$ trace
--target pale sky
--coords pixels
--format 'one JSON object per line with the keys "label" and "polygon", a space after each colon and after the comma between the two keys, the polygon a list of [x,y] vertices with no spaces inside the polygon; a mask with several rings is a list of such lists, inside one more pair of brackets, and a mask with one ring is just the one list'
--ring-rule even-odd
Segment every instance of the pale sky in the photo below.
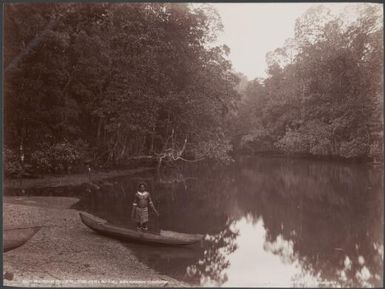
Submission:
{"label": "pale sky", "polygon": [[[309,7],[322,4],[320,3],[216,3],[211,6],[216,8],[220,15],[224,26],[224,31],[219,39],[220,43],[226,44],[231,50],[229,57],[233,64],[235,70],[244,74],[251,80],[257,77],[266,77],[265,71],[267,67],[265,59],[266,53],[282,46],[287,38],[294,37],[294,27],[296,18],[300,17]],[[330,8],[334,14],[344,12],[347,5],[351,6],[360,4],[344,3],[322,3],[325,6]]]}

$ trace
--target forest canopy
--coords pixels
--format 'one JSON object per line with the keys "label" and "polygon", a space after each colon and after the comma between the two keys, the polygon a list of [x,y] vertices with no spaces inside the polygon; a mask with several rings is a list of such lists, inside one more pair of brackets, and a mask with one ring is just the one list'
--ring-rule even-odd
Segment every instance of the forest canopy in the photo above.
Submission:
{"label": "forest canopy", "polygon": [[239,107],[238,116],[234,131],[238,133],[238,148],[248,152],[260,152],[271,151],[284,153],[347,158],[370,159],[379,160],[383,158],[383,19],[381,5],[364,5],[355,21],[345,21],[340,17],[334,16],[327,7],[319,6],[308,9],[306,13],[296,20],[295,38],[286,40],[284,46],[267,54],[266,60],[268,64],[268,77],[262,80],[254,79],[242,88],[242,101]]}
{"label": "forest canopy", "polygon": [[225,125],[229,112],[233,109],[238,95],[235,89],[237,79],[226,56],[228,49],[223,46],[211,45],[222,26],[216,11],[208,7],[192,8],[187,4],[145,4],[7,4],[5,14],[5,142],[9,159],[16,158],[22,149],[27,161],[37,168],[52,170],[59,163],[66,166],[80,159],[89,159],[98,164],[121,163],[132,158],[149,157],[167,160],[198,160],[203,158],[226,160],[231,147]]}
{"label": "forest canopy", "polygon": [[134,159],[154,159],[159,162],[211,160],[228,162],[234,153],[274,152],[350,158],[381,159],[383,150],[383,31],[381,10],[375,5],[366,5],[354,22],[343,21],[321,6],[310,9],[296,21],[295,37],[267,55],[268,75],[265,79],[248,80],[233,69],[228,57],[229,47],[215,44],[216,38],[223,28],[220,17],[212,6],[193,6],[189,4],[146,3],[138,4],[9,4],[5,5],[4,34],[4,122],[6,174],[19,172],[26,163],[35,170],[46,172],[62,171],[71,166],[86,161],[100,166],[125,164]]}

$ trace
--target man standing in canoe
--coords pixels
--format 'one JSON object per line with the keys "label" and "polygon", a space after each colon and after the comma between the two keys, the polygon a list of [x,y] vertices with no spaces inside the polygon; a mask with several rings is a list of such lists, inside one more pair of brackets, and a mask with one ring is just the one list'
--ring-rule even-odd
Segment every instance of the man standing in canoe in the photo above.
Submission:
{"label": "man standing in canoe", "polygon": [[157,216],[159,216],[159,214],[154,205],[152,201],[150,193],[146,190],[145,184],[141,183],[139,186],[138,190],[135,195],[131,216],[136,222],[137,226],[137,230],[141,230],[146,231],[148,230],[148,225],[149,217],[148,210],[148,206],[149,204]]}

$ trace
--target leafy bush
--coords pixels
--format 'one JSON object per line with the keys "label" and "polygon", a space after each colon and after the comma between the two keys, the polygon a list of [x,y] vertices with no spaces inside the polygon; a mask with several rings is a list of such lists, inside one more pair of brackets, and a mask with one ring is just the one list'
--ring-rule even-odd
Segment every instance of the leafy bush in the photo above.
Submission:
{"label": "leafy bush", "polygon": [[283,152],[288,153],[302,153],[309,152],[309,141],[307,136],[296,131],[288,131],[280,140],[275,143],[276,147]]}
{"label": "leafy bush", "polygon": [[345,142],[341,143],[340,149],[340,153],[343,157],[348,158],[353,158],[362,157],[368,155],[368,152],[369,148],[364,139],[360,138],[356,138],[348,142]]}
{"label": "leafy bush", "polygon": [[249,133],[241,137],[240,146],[243,150],[251,152],[266,151],[271,151],[273,148],[272,140],[270,131],[260,126],[258,126],[254,128]]}
{"label": "leafy bush", "polygon": [[13,150],[6,148],[5,147],[3,152],[4,166],[4,171],[6,176],[16,176],[22,173],[23,170],[22,165],[17,153]]}
{"label": "leafy bush", "polygon": [[211,140],[199,142],[197,146],[196,145],[192,151],[196,157],[198,159],[202,157],[206,157],[209,159],[215,160],[226,164],[232,162],[233,160],[229,155],[230,150],[231,152],[232,147],[231,143],[227,140],[223,138],[218,137],[215,141]]}
{"label": "leafy bush", "polygon": [[323,122],[317,121],[310,121],[301,126],[298,130],[289,129],[281,139],[274,144],[280,150],[287,153],[306,153],[318,156],[325,155],[333,155],[331,139],[333,138],[332,133],[331,127]]}
{"label": "leafy bush", "polygon": [[381,143],[374,143],[370,145],[369,150],[369,156],[373,159],[377,160],[378,161],[383,160],[383,144]]}
{"label": "leafy bush", "polygon": [[41,149],[34,151],[31,156],[31,161],[33,165],[38,171],[45,172],[62,172],[66,171],[69,167],[79,162],[84,156],[84,145],[80,143],[76,145],[72,144],[67,141],[65,141],[49,146],[44,144]]}

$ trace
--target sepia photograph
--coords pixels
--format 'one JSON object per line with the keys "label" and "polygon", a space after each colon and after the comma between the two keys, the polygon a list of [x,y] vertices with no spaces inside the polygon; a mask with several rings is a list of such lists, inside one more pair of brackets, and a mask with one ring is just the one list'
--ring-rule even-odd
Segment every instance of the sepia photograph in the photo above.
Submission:
{"label": "sepia photograph", "polygon": [[171,2],[9,2],[2,4],[3,108],[3,285],[13,287],[110,287],[275,287],[382,288],[384,271],[384,19],[382,2],[225,3]]}

